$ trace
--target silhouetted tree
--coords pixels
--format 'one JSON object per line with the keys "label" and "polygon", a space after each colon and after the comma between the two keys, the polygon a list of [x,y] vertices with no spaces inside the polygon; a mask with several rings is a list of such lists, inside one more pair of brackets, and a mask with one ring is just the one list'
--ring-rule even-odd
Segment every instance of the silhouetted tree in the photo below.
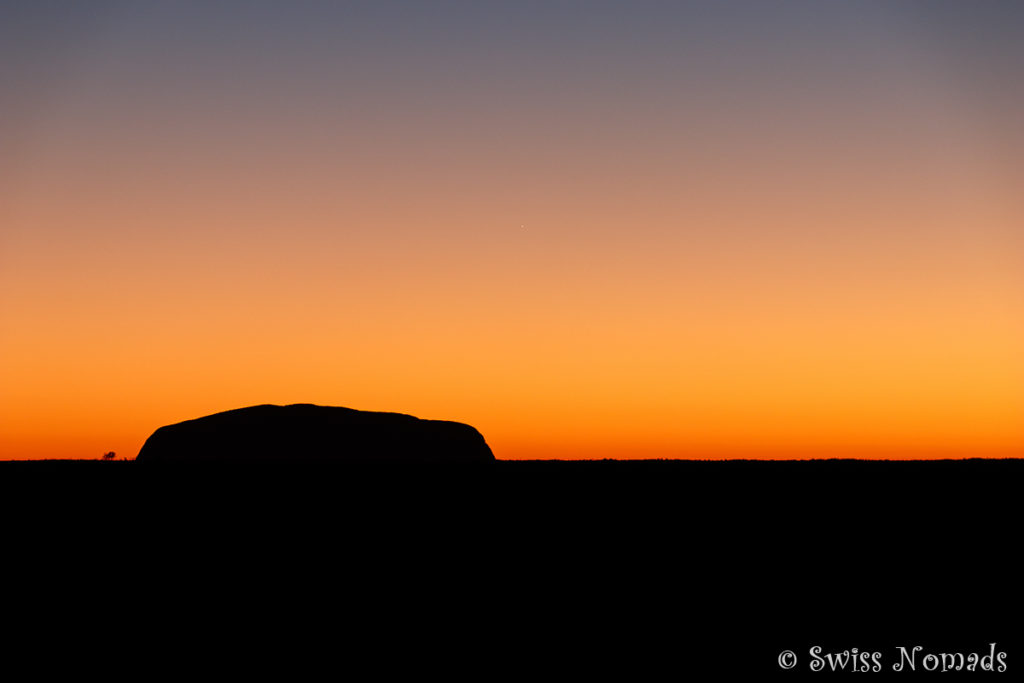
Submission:
{"label": "silhouetted tree", "polygon": [[112,460],[116,457],[116,453],[111,451],[104,454],[102,457],[103,460]]}

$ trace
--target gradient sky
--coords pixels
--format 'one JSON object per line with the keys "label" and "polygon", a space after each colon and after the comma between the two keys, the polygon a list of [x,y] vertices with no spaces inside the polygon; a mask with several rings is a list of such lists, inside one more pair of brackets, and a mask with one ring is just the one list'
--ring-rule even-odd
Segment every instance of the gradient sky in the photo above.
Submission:
{"label": "gradient sky", "polygon": [[1024,455],[1024,2],[978,0],[627,2],[327,2],[285,1],[63,2],[27,0],[0,5],[0,458],[97,457],[110,450],[132,458],[156,426],[250,404],[309,402],[469,422],[482,431],[498,457],[920,457]]}

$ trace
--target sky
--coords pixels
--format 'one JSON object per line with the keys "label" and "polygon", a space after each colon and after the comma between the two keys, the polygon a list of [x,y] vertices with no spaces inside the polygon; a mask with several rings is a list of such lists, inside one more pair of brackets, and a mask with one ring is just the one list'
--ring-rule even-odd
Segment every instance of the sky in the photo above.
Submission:
{"label": "sky", "polygon": [[0,4],[0,458],[132,457],[158,426],[252,404],[318,403],[468,422],[480,429],[498,458],[1024,457],[1024,5],[1013,0],[838,0],[408,2],[26,1]]}

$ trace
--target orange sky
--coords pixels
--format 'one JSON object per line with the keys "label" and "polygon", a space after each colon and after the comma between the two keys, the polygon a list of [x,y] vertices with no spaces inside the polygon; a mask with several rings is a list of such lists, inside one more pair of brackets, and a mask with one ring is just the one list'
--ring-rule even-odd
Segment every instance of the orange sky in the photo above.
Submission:
{"label": "orange sky", "polygon": [[[362,60],[331,62],[331,37],[283,66],[269,57],[308,45],[318,16],[299,17],[283,28],[266,18],[235,36],[228,24],[212,30],[201,5],[174,14],[121,16],[89,43],[88,59],[58,64],[62,76],[43,90],[26,74],[21,123],[0,134],[18,153],[0,163],[0,458],[94,458],[109,450],[133,458],[150,432],[164,424],[251,404],[308,402],[469,422],[482,431],[498,458],[655,457],[911,457],[1024,456],[1024,213],[1021,130],[1006,108],[1020,104],[974,89],[956,67],[972,53],[941,54],[903,24],[832,14],[812,17],[824,59],[794,68],[785,41],[756,42],[746,55],[694,37],[684,73],[671,69],[679,35],[638,55],[598,34],[533,35],[526,20],[479,59],[490,60],[481,73],[446,71],[474,55],[438,52],[448,37],[441,23],[378,63],[367,37]],[[654,16],[621,29],[633,48],[661,23]],[[753,32],[757,24],[739,15],[721,18]],[[563,40],[592,52],[560,51]],[[540,56],[524,58],[520,37]]]}

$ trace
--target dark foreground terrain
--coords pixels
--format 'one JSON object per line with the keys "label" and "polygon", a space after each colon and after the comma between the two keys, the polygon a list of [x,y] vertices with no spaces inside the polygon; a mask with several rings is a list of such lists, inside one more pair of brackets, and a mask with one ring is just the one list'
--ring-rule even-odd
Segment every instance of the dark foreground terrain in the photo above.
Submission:
{"label": "dark foreground terrain", "polygon": [[[128,663],[114,653],[137,653],[162,671],[211,673],[204,661],[212,655],[222,675],[299,679],[323,675],[346,677],[368,665],[382,677],[439,675],[447,679],[755,680],[829,675],[831,653],[870,681],[912,654],[916,672],[906,662],[898,677],[941,673],[942,652],[998,666],[999,652],[1007,672],[959,671],[959,675],[1000,679],[1024,672],[1019,517],[1024,460],[919,462],[825,461],[784,462],[694,461],[493,462],[470,465],[154,464],[127,461],[0,463],[10,603],[25,602],[7,621],[24,642],[52,642],[62,634],[85,646],[71,658],[81,670],[117,671]],[[791,649],[797,665],[783,671],[778,657]]]}

